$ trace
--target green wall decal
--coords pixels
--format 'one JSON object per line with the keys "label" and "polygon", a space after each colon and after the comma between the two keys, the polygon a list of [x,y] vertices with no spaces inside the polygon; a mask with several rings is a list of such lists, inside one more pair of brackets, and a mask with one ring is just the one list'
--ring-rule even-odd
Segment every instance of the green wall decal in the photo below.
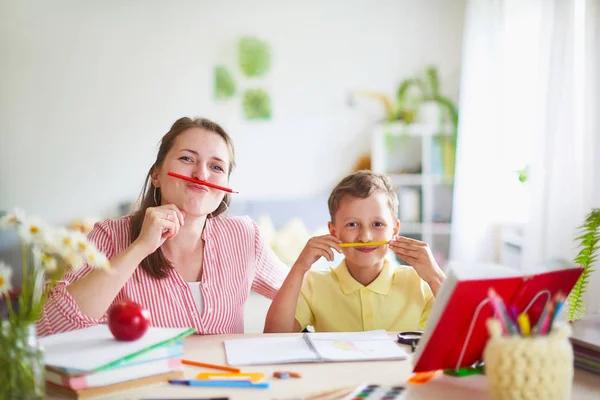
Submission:
{"label": "green wall decal", "polygon": [[246,119],[251,120],[267,120],[271,118],[271,101],[268,92],[262,89],[248,89],[243,96],[243,108]]}
{"label": "green wall decal", "polygon": [[232,74],[226,67],[221,65],[217,65],[214,69],[214,95],[216,100],[228,99],[232,97],[235,93],[236,89],[236,84]]}
{"label": "green wall decal", "polygon": [[249,77],[258,77],[264,75],[269,69],[271,61],[271,51],[268,43],[257,38],[248,36],[240,38],[238,45],[238,54],[240,67],[244,74]]}

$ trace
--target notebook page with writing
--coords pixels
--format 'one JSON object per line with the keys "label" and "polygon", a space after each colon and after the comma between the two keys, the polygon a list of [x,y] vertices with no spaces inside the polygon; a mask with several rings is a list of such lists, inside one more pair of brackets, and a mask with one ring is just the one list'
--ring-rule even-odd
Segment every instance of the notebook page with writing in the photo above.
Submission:
{"label": "notebook page with writing", "polygon": [[358,361],[381,360],[402,360],[407,358],[406,352],[391,338],[385,330],[373,330],[375,331],[355,332],[315,333],[307,333],[306,337],[319,357],[321,361]]}
{"label": "notebook page with writing", "polygon": [[106,324],[100,324],[91,327],[44,337],[39,340],[44,350],[44,360],[46,365],[56,367],[87,371],[96,371],[118,366],[153,349],[167,345],[193,333],[195,330],[191,328],[164,328],[150,327],[140,339],[130,342],[116,341]]}
{"label": "notebook page with writing", "polygon": [[229,365],[260,365],[311,362],[318,361],[318,357],[306,341],[303,336],[289,336],[285,337],[274,337],[242,339],[224,340],[227,360]]}

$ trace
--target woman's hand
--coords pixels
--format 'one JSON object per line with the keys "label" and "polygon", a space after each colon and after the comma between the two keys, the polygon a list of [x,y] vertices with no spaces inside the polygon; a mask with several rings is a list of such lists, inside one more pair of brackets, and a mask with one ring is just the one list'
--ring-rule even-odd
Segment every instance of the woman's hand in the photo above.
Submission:
{"label": "woman's hand", "polygon": [[184,213],[172,204],[155,207],[151,207],[146,209],[145,215],[140,234],[134,243],[139,247],[143,248],[145,253],[149,255],[153,253],[167,240],[177,235],[179,231],[180,227],[184,225]]}
{"label": "woman's hand", "polygon": [[424,281],[429,284],[435,296],[439,288],[445,279],[445,275],[438,265],[428,244],[425,242],[401,236],[396,236],[390,241],[389,246],[399,258],[410,264]]}
{"label": "woman's hand", "polygon": [[293,268],[299,271],[304,272],[308,271],[315,262],[321,257],[323,257],[329,261],[333,261],[334,258],[333,249],[339,253],[343,252],[339,246],[341,242],[339,239],[331,235],[315,236],[309,240],[296,261]]}

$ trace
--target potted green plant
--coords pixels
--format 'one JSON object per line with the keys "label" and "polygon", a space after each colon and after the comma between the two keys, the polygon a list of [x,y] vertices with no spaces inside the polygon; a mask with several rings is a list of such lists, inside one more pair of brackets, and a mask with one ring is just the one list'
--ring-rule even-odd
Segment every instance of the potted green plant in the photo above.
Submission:
{"label": "potted green plant", "polygon": [[[458,127],[458,110],[453,101],[440,93],[440,82],[438,70],[435,66],[427,66],[423,74],[405,79],[401,83],[397,91],[396,112],[398,119],[403,119],[408,123],[412,122],[415,118],[407,119],[402,117],[408,115],[412,116],[416,115],[416,119],[426,123],[440,123],[440,134],[439,138],[442,151],[443,164],[446,175],[452,176],[454,172],[457,133]],[[450,132],[446,129],[449,124]]]}
{"label": "potted green plant", "polygon": [[593,209],[587,216],[582,226],[580,227],[581,233],[577,238],[580,250],[574,262],[583,267],[584,271],[569,295],[568,300],[568,315],[567,317],[569,321],[574,321],[583,317],[585,313],[584,296],[587,290],[590,277],[594,270],[592,266],[597,257],[598,243],[600,239],[600,209]]}

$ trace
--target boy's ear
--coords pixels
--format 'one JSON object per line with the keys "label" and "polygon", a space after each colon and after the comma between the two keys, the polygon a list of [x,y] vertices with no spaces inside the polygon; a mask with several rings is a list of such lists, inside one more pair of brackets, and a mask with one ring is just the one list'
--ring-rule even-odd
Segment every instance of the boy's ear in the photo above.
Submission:
{"label": "boy's ear", "polygon": [[332,222],[328,222],[328,227],[329,231],[332,236],[336,236],[337,237],[335,228]]}
{"label": "boy's ear", "polygon": [[394,236],[397,236],[399,234],[400,228],[400,221],[398,220],[396,220],[393,230]]}

